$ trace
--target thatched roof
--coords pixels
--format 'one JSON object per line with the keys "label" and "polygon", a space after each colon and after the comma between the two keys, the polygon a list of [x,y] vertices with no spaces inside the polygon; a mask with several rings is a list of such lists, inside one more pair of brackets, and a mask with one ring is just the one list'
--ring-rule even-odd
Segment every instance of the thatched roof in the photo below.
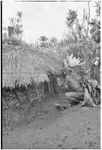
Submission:
{"label": "thatched roof", "polygon": [[15,87],[15,83],[19,85],[23,85],[25,86],[30,83],[32,79],[36,82],[35,83],[43,82],[44,80],[48,80],[47,73],[47,71],[59,72],[62,68],[63,64],[60,60],[56,59],[55,57],[43,52],[32,49],[29,45],[25,44],[23,44],[15,46],[10,44],[11,45],[5,44],[7,45],[3,45],[3,82],[3,87]]}

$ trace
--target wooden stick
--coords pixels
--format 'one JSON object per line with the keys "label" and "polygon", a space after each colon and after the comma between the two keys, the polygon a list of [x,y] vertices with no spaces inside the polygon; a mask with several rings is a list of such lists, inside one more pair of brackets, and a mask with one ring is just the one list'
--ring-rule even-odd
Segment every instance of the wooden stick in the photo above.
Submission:
{"label": "wooden stick", "polygon": [[4,104],[6,108],[9,108],[8,104],[7,104],[5,99],[3,95],[2,98]]}

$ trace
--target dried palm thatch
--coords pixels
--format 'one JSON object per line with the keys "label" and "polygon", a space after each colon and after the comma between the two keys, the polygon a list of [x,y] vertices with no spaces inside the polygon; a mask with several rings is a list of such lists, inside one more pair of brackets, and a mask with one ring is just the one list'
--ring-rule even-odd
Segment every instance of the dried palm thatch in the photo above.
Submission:
{"label": "dried palm thatch", "polygon": [[43,53],[43,52],[32,49],[29,45],[25,44],[22,44],[18,46],[10,45],[3,45],[3,68],[3,87],[9,87],[14,88],[16,84],[17,85],[23,85],[25,86],[31,83],[32,79],[33,79],[35,83],[39,84],[40,82],[47,81],[49,80],[47,75],[47,71],[59,72],[62,68],[63,64],[60,60],[58,60],[53,56],[46,54],[48,53]]}

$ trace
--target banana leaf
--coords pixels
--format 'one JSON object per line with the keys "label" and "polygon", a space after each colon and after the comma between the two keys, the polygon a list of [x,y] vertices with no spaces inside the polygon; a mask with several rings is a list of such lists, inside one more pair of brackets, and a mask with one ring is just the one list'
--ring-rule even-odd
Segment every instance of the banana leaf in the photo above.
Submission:
{"label": "banana leaf", "polygon": [[84,97],[84,101],[90,105],[88,106],[91,106],[95,107],[95,105],[93,100],[90,94],[89,93],[87,88],[85,88]]}

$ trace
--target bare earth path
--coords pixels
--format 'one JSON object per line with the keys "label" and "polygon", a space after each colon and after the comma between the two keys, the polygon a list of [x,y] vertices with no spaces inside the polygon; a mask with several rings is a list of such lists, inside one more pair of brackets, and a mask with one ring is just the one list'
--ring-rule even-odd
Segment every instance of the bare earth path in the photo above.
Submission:
{"label": "bare earth path", "polygon": [[[95,108],[86,108],[88,107],[78,108],[76,107],[71,109],[67,109],[63,111],[58,112],[60,111],[55,110],[54,105],[53,107],[53,102],[48,102],[47,105],[42,106],[40,111],[36,112],[36,113],[35,117],[33,113],[29,113],[33,115],[32,116],[27,123],[23,125],[24,122],[21,123],[23,124],[16,127],[11,130],[4,130],[3,135],[3,148],[6,149],[35,149],[57,149],[55,148],[61,149],[65,148],[66,149],[100,149],[100,107],[98,106]],[[50,106],[50,107],[47,106],[51,105]]]}

